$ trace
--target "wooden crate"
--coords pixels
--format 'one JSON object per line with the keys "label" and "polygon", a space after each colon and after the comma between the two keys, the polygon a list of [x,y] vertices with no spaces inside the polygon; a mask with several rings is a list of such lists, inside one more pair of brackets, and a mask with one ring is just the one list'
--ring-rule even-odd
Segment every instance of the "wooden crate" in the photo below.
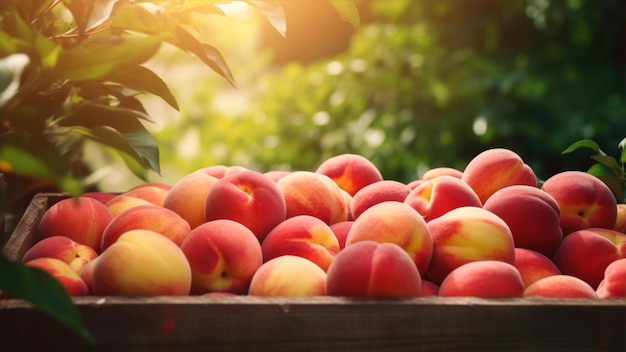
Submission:
{"label": "wooden crate", "polygon": [[[90,347],[82,338],[18,299],[0,300],[0,337],[3,351],[37,350],[42,351],[273,351],[589,351],[626,351],[626,300],[532,299],[494,299],[433,297],[410,299],[360,299],[339,297],[283,298],[265,298],[248,296],[226,297],[82,297],[74,299],[86,324],[98,343]],[[42,194],[35,197],[4,249],[9,259],[18,260],[33,243],[35,226],[48,207],[66,196],[55,194]]]}

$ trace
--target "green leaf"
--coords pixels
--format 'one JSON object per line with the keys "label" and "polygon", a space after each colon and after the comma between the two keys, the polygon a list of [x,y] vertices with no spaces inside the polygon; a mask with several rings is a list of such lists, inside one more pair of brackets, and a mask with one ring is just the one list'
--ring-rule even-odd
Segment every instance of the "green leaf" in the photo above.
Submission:
{"label": "green leaf", "polygon": [[620,158],[620,162],[621,164],[625,164],[626,162],[626,138],[623,138],[618,145],[619,148],[623,150],[622,151]]}
{"label": "green leaf", "polygon": [[274,28],[281,36],[285,37],[287,29],[286,18],[284,10],[278,1],[274,0],[245,0],[245,2],[257,8],[261,14],[265,17]]}
{"label": "green leaf", "polygon": [[88,23],[90,15],[93,9],[94,5],[94,1],[74,0],[61,0],[64,5],[71,13],[79,33],[84,33]]}
{"label": "green leaf", "polygon": [[60,78],[79,81],[84,80],[100,79],[115,72],[126,71],[134,67],[143,63],[154,56],[159,48],[162,41],[162,36],[152,36],[150,37],[135,37],[126,39],[122,39],[117,37],[103,38],[88,45],[77,46],[66,50],[60,53],[57,65],[57,69],[54,73]]}
{"label": "green leaf", "polygon": [[360,16],[357,8],[353,0],[327,0],[330,5],[334,8],[339,15],[341,19],[351,24],[355,30],[359,28],[360,24]]}
{"label": "green leaf", "polygon": [[616,161],[613,157],[605,155],[595,155],[591,157],[591,158],[601,164],[609,168],[615,176],[619,177],[622,175],[623,171],[620,164]]}
{"label": "green leaf", "polygon": [[83,322],[80,312],[67,293],[65,289],[56,279],[46,272],[40,269],[27,266],[21,263],[9,261],[4,254],[0,254],[0,289],[9,292],[14,296],[25,300],[31,303],[38,309],[47,314],[57,321],[78,333],[85,339],[93,344],[95,341]]}
{"label": "green leaf", "polygon": [[565,154],[570,153],[578,149],[582,148],[586,148],[591,149],[596,152],[600,154],[605,155],[605,154],[600,148],[596,142],[591,140],[579,140],[571,145],[563,151],[562,152],[561,154]]}
{"label": "green leaf", "polygon": [[152,71],[142,66],[137,66],[127,71],[119,72],[113,72],[109,75],[105,77],[105,79],[122,85],[128,88],[153,94],[161,98],[176,110],[179,110],[179,107],[174,96],[165,82],[157,75]]}
{"label": "green leaf", "polygon": [[113,17],[110,27],[128,31],[134,31],[147,34],[159,34],[163,30],[158,17],[146,8],[146,7],[139,5],[124,7],[117,11]]}
{"label": "green leaf", "polygon": [[237,87],[231,72],[226,62],[220,52],[214,47],[208,44],[202,43],[182,27],[178,26],[176,28],[174,37],[169,40],[174,45],[183,50],[194,54],[214,71],[224,77],[233,87]]}

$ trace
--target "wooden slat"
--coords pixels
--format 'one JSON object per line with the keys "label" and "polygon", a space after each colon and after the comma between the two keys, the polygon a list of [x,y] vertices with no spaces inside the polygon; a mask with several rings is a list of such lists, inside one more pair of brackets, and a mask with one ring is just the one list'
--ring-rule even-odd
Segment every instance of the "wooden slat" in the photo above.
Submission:
{"label": "wooden slat", "polygon": [[[51,351],[360,351],[626,351],[626,299],[600,300],[522,298],[512,299],[450,298],[434,297],[410,299],[354,299],[342,297],[283,298],[264,298],[251,296],[219,297],[80,297],[74,299],[89,329],[95,336],[97,344],[91,347],[79,336],[18,299],[0,300],[0,339],[3,351],[37,350]],[[4,250],[10,258],[18,260],[33,243],[35,226],[48,206],[67,196],[55,195],[36,196]]]}

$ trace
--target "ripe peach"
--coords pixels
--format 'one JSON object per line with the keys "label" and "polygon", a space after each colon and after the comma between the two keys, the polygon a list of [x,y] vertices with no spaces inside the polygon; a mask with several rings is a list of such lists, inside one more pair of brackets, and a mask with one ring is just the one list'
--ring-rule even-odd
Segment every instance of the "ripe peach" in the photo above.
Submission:
{"label": "ripe peach", "polygon": [[613,228],[616,231],[623,232],[621,233],[626,233],[626,203],[620,203],[618,204],[617,205],[616,222]]}
{"label": "ripe peach", "polygon": [[541,189],[550,194],[556,201],[560,208],[560,223],[564,237],[575,231],[587,228],[594,227],[613,229],[616,223],[617,215],[617,207],[616,200],[611,190],[599,179],[587,173],[579,171],[564,171],[556,174],[547,179],[542,186]]}
{"label": "ripe peach", "polygon": [[224,177],[237,172],[249,170],[247,168],[240,166],[213,165],[207,167],[201,168],[193,172],[207,174],[214,177],[220,179]]}
{"label": "ripe peach", "polygon": [[432,282],[427,280],[422,280],[422,288],[420,297],[423,297],[438,296],[439,286]]}
{"label": "ripe peach", "polygon": [[192,281],[191,294],[202,294],[208,292],[228,292],[238,294],[246,294],[253,275],[263,262],[263,258],[261,246],[257,238],[252,231],[240,223],[226,219],[219,219],[204,223],[191,231],[181,246],[190,264],[192,273]]}
{"label": "ripe peach", "polygon": [[372,206],[363,212],[354,222],[346,239],[345,247],[347,248],[355,243],[368,240],[378,242],[390,242],[396,244],[406,251],[421,274],[425,273],[429,265],[433,250],[433,244],[430,231],[425,221],[418,212],[406,204],[393,201],[387,201]]}
{"label": "ripe peach", "polygon": [[397,181],[389,180],[382,180],[368,185],[359,190],[352,198],[350,205],[351,212],[355,220],[364,211],[373,205],[386,201],[392,201],[403,202],[409,193],[410,190],[407,185]]}
{"label": "ripe peach", "polygon": [[547,297],[570,298],[598,298],[598,297],[594,289],[586,282],[576,277],[568,275],[553,275],[538,280],[526,288],[524,292],[524,297]]}
{"label": "ripe peach", "polygon": [[271,170],[273,171],[268,171],[264,173],[267,176],[275,182],[276,182],[283,177],[289,174],[292,171],[282,170]]}
{"label": "ripe peach", "polygon": [[147,201],[153,204],[158,206],[162,206],[165,198],[169,192],[171,188],[170,186],[161,184],[148,183],[134,187],[127,191],[121,194],[128,196],[136,197]]}
{"label": "ripe peach", "polygon": [[92,248],[99,253],[101,240],[104,230],[111,220],[113,216],[107,207],[96,199],[85,197],[75,197],[61,200],[50,207],[43,215],[38,226],[38,239],[54,236],[66,236],[78,243],[86,245]]}
{"label": "ripe peach", "polygon": [[204,210],[206,221],[221,219],[228,219],[239,222],[247,227],[255,234],[259,241],[263,240],[270,230],[286,218],[286,208],[285,201],[276,183],[262,173],[249,170],[244,170],[223,177],[213,185],[206,198]]}
{"label": "ripe peach", "polygon": [[510,230],[505,222],[496,215],[484,209],[476,207],[461,207],[452,210],[445,214],[427,223],[433,239],[433,255],[427,271],[427,278],[439,285],[451,271],[462,265],[473,261],[484,260],[499,260],[513,265],[515,255],[513,238]]}
{"label": "ripe peach", "polygon": [[372,241],[362,241],[348,246],[337,255],[331,264],[327,272],[326,293],[332,296],[383,297],[419,297],[422,293],[422,280],[419,272],[410,256],[398,245],[389,242],[379,243]]}
{"label": "ripe peach", "polygon": [[348,206],[339,186],[328,177],[322,174],[306,171],[295,171],[279,179],[276,183],[284,198],[286,206],[286,219],[298,215],[310,215],[318,218],[330,225],[337,222],[348,220]]}
{"label": "ripe peach", "polygon": [[86,263],[78,273],[81,278],[86,285],[88,289],[88,294],[94,295],[93,286],[93,271],[95,267],[96,262],[99,257],[97,257],[92,260]]}
{"label": "ripe peach", "polygon": [[99,201],[104,204],[105,204],[113,198],[117,196],[115,193],[103,192],[98,191],[95,191],[91,192],[85,192],[81,194],[81,196],[86,197],[93,198]]}
{"label": "ripe peach", "polygon": [[340,154],[327,159],[319,165],[315,172],[327,176],[335,182],[340,188],[344,190],[352,196],[356,194],[358,190],[374,182],[382,181],[383,177],[377,167],[369,159],[357,154]]}
{"label": "ripe peach", "polygon": [[340,249],[338,241],[330,227],[323,221],[315,217],[307,215],[299,215],[288,219],[277,225],[266,237],[262,242],[263,260],[266,262],[274,258],[284,255],[296,255],[310,260],[326,271],[328,267]]}
{"label": "ripe peach", "polygon": [[422,180],[428,180],[433,179],[437,177],[445,175],[454,177],[460,179],[462,178],[463,172],[457,169],[449,167],[435,167],[424,172],[420,178]]}
{"label": "ripe peach", "polygon": [[626,297],[626,258],[616,260],[608,265],[605,271],[604,277],[598,286],[596,292],[599,298],[622,298]]}
{"label": "ripe peach", "polygon": [[67,263],[55,258],[48,258],[44,257],[31,260],[25,263],[26,266],[37,268],[45,271],[53,277],[58,280],[61,285],[65,288],[69,296],[75,297],[87,295],[88,289],[86,285],[76,271],[70,267]]}
{"label": "ripe peach", "polygon": [[138,229],[128,231],[120,236],[117,241],[102,252],[98,258],[92,273],[92,287],[96,295],[149,296],[170,295],[175,296],[188,295],[191,287],[191,268],[182,250],[173,241],[158,233],[150,230]]}
{"label": "ripe peach", "polygon": [[496,191],[505,187],[516,185],[520,185],[537,186],[537,179],[532,169],[526,165],[520,156],[511,150],[502,148],[493,148],[484,151],[475,156],[467,165],[463,172],[462,179],[465,182],[475,191],[482,204]]}
{"label": "ripe peach", "polygon": [[206,199],[211,188],[219,180],[215,177],[202,173],[192,173],[185,176],[175,183],[164,200],[163,207],[172,210],[188,222],[191,228],[195,228],[206,221],[205,216],[205,209]]}
{"label": "ripe peach", "polygon": [[559,246],[555,251],[551,259],[563,274],[574,276],[579,278],[586,282],[595,289],[603,278],[605,270],[609,264],[618,259],[626,257],[626,234],[608,229],[593,228],[583,229],[571,233],[565,237]]}
{"label": "ripe peach", "polygon": [[58,259],[68,264],[74,270],[78,272],[90,261],[99,255],[92,247],[78,243],[68,237],[62,236],[52,236],[43,239],[33,245],[23,256],[22,262],[27,262],[39,258],[49,257]]}
{"label": "ripe peach", "polygon": [[141,205],[129,209],[116,216],[109,224],[106,228],[102,236],[101,247],[103,251],[116,242],[121,235],[129,230],[140,229],[152,230],[172,240],[175,244],[180,245],[191,230],[190,226],[185,220],[172,210],[160,206],[152,205]]}
{"label": "ripe peach", "polygon": [[450,272],[441,283],[438,292],[439,296],[448,297],[471,297],[494,298],[523,297],[524,290],[524,286],[521,275],[515,267],[508,263],[496,260],[480,260],[461,265]]}
{"label": "ripe peach", "polygon": [[344,248],[346,239],[349,232],[354,222],[353,220],[347,220],[330,225],[330,227],[338,241],[340,250]]}
{"label": "ripe peach", "polygon": [[550,259],[550,258],[536,251],[523,248],[515,248],[515,256],[514,265],[521,274],[525,287],[544,277],[562,274],[556,266]]}
{"label": "ripe peach", "polygon": [[511,230],[516,247],[532,249],[545,255],[550,256],[562,240],[563,234],[560,224],[560,208],[552,196],[539,188],[523,185],[514,185],[496,191],[484,204],[483,208],[492,212],[504,220]]}
{"label": "ripe peach", "polygon": [[252,277],[248,294],[254,296],[283,296],[288,297],[311,296],[323,296],[326,292],[325,288],[327,276],[326,272],[317,265],[309,260],[298,256],[287,255],[274,258],[262,264]]}
{"label": "ripe peach", "polygon": [[412,190],[406,197],[404,202],[413,208],[424,217],[427,222],[432,220],[444,214],[453,209],[466,206],[482,207],[482,203],[472,188],[458,178],[446,175],[441,176],[426,180]]}
{"label": "ripe peach", "polygon": [[145,205],[154,205],[154,204],[144,199],[127,195],[120,194],[110,200],[105,204],[113,216],[114,217],[131,208],[136,206]]}

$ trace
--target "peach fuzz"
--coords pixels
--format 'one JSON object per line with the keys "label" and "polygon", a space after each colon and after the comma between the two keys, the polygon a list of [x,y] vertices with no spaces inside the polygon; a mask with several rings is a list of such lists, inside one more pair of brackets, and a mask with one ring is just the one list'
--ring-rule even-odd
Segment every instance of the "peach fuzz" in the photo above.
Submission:
{"label": "peach fuzz", "polygon": [[560,207],[551,195],[536,187],[521,185],[513,185],[497,191],[484,203],[483,208],[495,214],[505,221],[511,230],[516,247],[531,249],[548,256],[552,254],[563,238],[563,232],[560,225]]}
{"label": "peach fuzz", "polygon": [[330,227],[338,241],[340,250],[344,248],[346,239],[349,232],[354,222],[353,220],[347,220],[330,225]]}
{"label": "peach fuzz", "polygon": [[578,277],[596,289],[603,278],[605,270],[609,264],[618,259],[626,257],[626,234],[612,230],[596,228],[589,228],[571,233],[565,237],[554,253],[551,258],[562,274]]}
{"label": "peach fuzz", "polygon": [[515,248],[515,255],[514,266],[517,268],[521,275],[525,286],[526,287],[538,280],[548,276],[557,275],[562,274],[556,266],[550,259],[550,258],[538,252],[529,249],[521,248]]}
{"label": "peach fuzz", "polygon": [[27,266],[40,269],[46,272],[58,281],[65,289],[69,296],[73,297],[80,296],[88,295],[88,290],[87,286],[77,272],[73,269],[67,263],[55,258],[39,258],[26,262],[25,265]]}
{"label": "peach fuzz", "polygon": [[542,186],[541,189],[551,195],[559,205],[560,211],[560,222],[564,237],[577,230],[594,227],[613,229],[616,223],[617,215],[617,203],[612,191],[600,179],[587,173],[579,171],[564,171],[556,174],[547,179]]}
{"label": "peach fuzz", "polygon": [[482,203],[472,188],[458,178],[446,175],[442,175],[432,179],[426,180],[412,190],[405,198],[404,203],[410,206],[423,216],[427,222],[437,218],[453,209],[466,206],[482,207]]}
{"label": "peach fuzz", "polygon": [[508,149],[500,148],[493,148],[484,151],[472,158],[463,171],[462,180],[470,186],[476,193],[483,205],[489,197],[498,190],[513,185],[525,185],[537,187],[537,180],[533,171],[522,159],[518,154]]}
{"label": "peach fuzz", "polygon": [[218,180],[216,177],[201,173],[192,173],[183,177],[174,184],[163,202],[163,207],[173,211],[186,220],[192,229],[207,221],[205,220],[205,207],[206,199],[211,188]]}
{"label": "peach fuzz", "polygon": [[352,196],[353,196],[361,189],[366,186],[375,182],[382,181],[383,177],[377,167],[368,159],[360,155],[346,153],[348,154],[340,154],[327,159],[319,165],[315,172],[327,176],[331,179],[342,189]]}
{"label": "peach fuzz", "polygon": [[517,269],[512,265],[505,262],[494,260],[481,260],[467,263],[456,268],[447,275],[439,287],[438,295],[444,297],[470,297],[493,298],[502,298],[523,297],[525,287],[521,276]]}
{"label": "peach fuzz", "polygon": [[271,229],[286,219],[286,207],[284,198],[276,183],[263,174],[255,171],[243,170],[221,178],[213,185],[207,195],[204,208],[206,221],[221,219],[229,219],[241,223],[250,229],[261,242]]}
{"label": "peach fuzz", "polygon": [[300,215],[288,219],[277,225],[267,236],[261,244],[264,262],[283,255],[293,255],[302,257],[310,260],[326,271],[333,259],[340,250],[339,243],[333,232],[329,226],[321,220],[315,217],[307,215]]}
{"label": "peach fuzz", "polygon": [[618,231],[624,233],[626,233],[626,203],[620,203],[618,204],[617,205],[616,222],[613,228],[613,230]]}
{"label": "peach fuzz", "polygon": [[183,296],[189,294],[191,285],[191,268],[182,250],[174,242],[160,234],[150,230],[138,229],[128,231],[120,236],[118,240],[100,254],[93,269],[92,278],[92,287],[95,295],[106,296],[110,295],[131,296]]}
{"label": "peach fuzz", "polygon": [[515,255],[513,238],[510,230],[505,222],[494,214],[484,209],[475,207],[460,207],[452,210],[438,218],[427,223],[433,239],[433,255],[426,274],[428,279],[439,285],[453,269],[467,263],[482,260],[499,260],[510,264],[514,263]]}
{"label": "peach fuzz", "polygon": [[398,245],[389,242],[381,243],[370,241],[362,241],[348,246],[337,255],[331,264],[327,272],[326,291],[329,296],[378,297],[420,297],[422,293],[422,279],[411,257]]}
{"label": "peach fuzz", "polygon": [[626,298],[626,257],[615,261],[608,265],[605,271],[603,280],[600,283],[596,291],[599,298]]}
{"label": "peach fuzz", "polygon": [[68,264],[74,271],[79,272],[89,262],[98,256],[97,252],[89,246],[80,244],[65,236],[52,236],[43,239],[33,245],[23,256],[22,262],[27,262],[39,258],[49,257],[58,259]]}
{"label": "peach fuzz", "polygon": [[318,218],[330,225],[337,222],[348,220],[349,209],[344,196],[339,186],[328,177],[322,174],[306,171],[295,171],[279,179],[276,183],[282,194],[286,205],[286,218],[293,217],[299,215],[310,215]]}
{"label": "peach fuzz", "polygon": [[356,219],[364,211],[373,205],[386,201],[392,201],[403,202],[409,193],[410,190],[407,185],[397,181],[389,180],[383,180],[368,185],[359,190],[352,198],[350,206],[352,216]]}
{"label": "peach fuzz", "polygon": [[524,297],[541,297],[564,298],[598,298],[598,296],[593,288],[586,282],[576,277],[567,275],[555,275],[543,278],[535,282],[526,288],[524,292]]}
{"label": "peach fuzz", "polygon": [[104,203],[114,217],[131,208],[136,206],[147,205],[154,205],[154,204],[144,199],[127,195],[121,194]]}
{"label": "peach fuzz", "polygon": [[433,250],[433,244],[430,231],[425,221],[419,213],[409,206],[403,203],[391,201],[387,201],[374,205],[363,212],[354,222],[346,238],[345,249],[361,241],[389,242],[396,244],[407,253],[420,273],[425,273],[429,265]]}
{"label": "peach fuzz", "polygon": [[326,294],[326,288],[325,290],[327,276],[326,272],[317,265],[309,260],[298,256],[286,255],[269,260],[261,265],[252,278],[248,294],[252,296],[276,296],[291,297],[322,296]]}
{"label": "peach fuzz", "polygon": [[149,183],[147,184],[139,185],[121,194],[128,196],[139,198],[147,201],[153,204],[158,206],[162,206],[165,199],[171,188],[171,187],[166,185],[160,184],[155,184]]}
{"label": "peach fuzz", "polygon": [[156,205],[141,205],[129,209],[116,216],[109,224],[106,228],[102,236],[101,249],[105,250],[118,240],[121,235],[128,231],[138,229],[152,230],[173,241],[176,245],[180,245],[191,230],[189,224],[181,217],[173,211]]}
{"label": "peach fuzz", "polygon": [[77,197],[64,199],[52,205],[43,215],[38,226],[38,239],[54,236],[64,236],[73,240],[78,243],[86,245],[92,248],[99,253],[101,240],[104,230],[113,219],[113,215],[106,206],[99,201],[95,199],[87,197]]}
{"label": "peach fuzz", "polygon": [[261,247],[255,235],[246,226],[231,220],[221,219],[207,222],[199,226],[190,232],[181,247],[191,266],[192,278],[191,294],[203,294],[209,292],[228,292],[236,294],[246,294],[253,275],[263,262]]}

